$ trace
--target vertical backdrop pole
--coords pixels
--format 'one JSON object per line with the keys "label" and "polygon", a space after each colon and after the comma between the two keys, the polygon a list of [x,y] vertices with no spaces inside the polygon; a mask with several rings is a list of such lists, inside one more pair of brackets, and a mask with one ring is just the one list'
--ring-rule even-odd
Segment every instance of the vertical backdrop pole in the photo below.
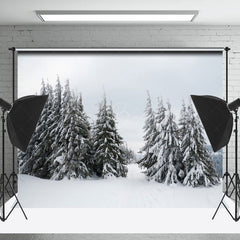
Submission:
{"label": "vertical backdrop pole", "polygon": [[[226,103],[228,103],[228,52],[230,49],[229,47],[225,47],[226,55]],[[226,178],[225,184],[226,190],[226,194],[228,197],[228,179],[229,175],[228,168],[228,145],[226,145],[226,170],[225,174]]]}
{"label": "vertical backdrop pole", "polygon": [[3,221],[5,221],[5,111],[6,110],[2,109],[2,177],[1,175],[2,179],[2,199],[3,203],[2,208],[2,216],[1,216]]}
{"label": "vertical backdrop pole", "polygon": [[234,182],[235,186],[235,221],[238,221],[238,201],[237,203],[238,199],[238,184],[239,186],[238,179],[238,117],[237,110],[235,110],[235,184]]}
{"label": "vertical backdrop pole", "polygon": [[[14,104],[15,98],[15,47],[9,48],[10,51],[12,51],[12,101]],[[12,144],[12,175],[11,173],[12,179],[12,185],[14,190],[16,190],[16,180],[15,176],[16,178],[15,165],[15,148]]]}

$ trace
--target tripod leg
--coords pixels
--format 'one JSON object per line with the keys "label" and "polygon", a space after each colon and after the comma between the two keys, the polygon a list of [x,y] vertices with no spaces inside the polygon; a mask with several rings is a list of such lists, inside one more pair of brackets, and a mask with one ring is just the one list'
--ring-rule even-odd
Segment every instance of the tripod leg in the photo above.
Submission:
{"label": "tripod leg", "polygon": [[222,204],[228,190],[228,186],[227,189],[222,198],[214,214],[212,218],[212,221],[214,219],[221,205]]}
{"label": "tripod leg", "polygon": [[[27,217],[23,209],[23,207],[22,207],[20,202],[17,196],[16,195],[16,194],[10,182],[8,184],[11,189],[14,196],[16,200],[18,205],[19,205],[22,212],[26,220],[27,220]],[[8,179],[6,175],[5,177]],[[12,213],[12,210],[11,211]]]}
{"label": "tripod leg", "polygon": [[227,210],[230,214],[231,216],[231,214],[224,203],[223,202],[224,199],[226,195],[228,196],[227,194],[232,183],[234,187],[234,182],[233,182],[235,174],[231,177],[230,176],[230,181],[221,200],[212,218],[212,220],[214,219],[222,203],[223,205]]}

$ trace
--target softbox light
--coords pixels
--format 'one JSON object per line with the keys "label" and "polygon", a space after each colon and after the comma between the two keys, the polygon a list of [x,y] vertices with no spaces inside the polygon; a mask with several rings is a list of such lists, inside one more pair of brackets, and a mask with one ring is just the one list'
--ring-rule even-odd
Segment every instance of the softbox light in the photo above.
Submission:
{"label": "softbox light", "polygon": [[[12,105],[4,100],[0,98],[0,107],[2,111],[2,149],[2,171],[0,179],[0,203],[2,200],[2,204],[0,218],[1,221],[6,221],[16,206],[18,205],[27,220],[27,217],[16,194],[14,187],[14,178],[18,176],[16,174],[14,171],[8,176],[5,171],[5,113],[7,113],[7,127],[9,138],[12,144],[16,147],[23,151],[26,151],[27,147],[34,132],[42,111],[47,100],[48,96],[43,95],[41,96],[29,96],[23,97],[15,101]],[[8,213],[6,214],[5,201],[12,197],[15,197],[15,202]],[[13,180],[13,184],[11,184],[11,177]]]}
{"label": "softbox light", "polygon": [[7,116],[7,128],[9,136],[11,143],[22,151],[26,151],[28,145],[36,126],[40,116],[48,97],[46,94],[41,96],[28,96],[20,98],[14,102],[13,106]]}
{"label": "softbox light", "polygon": [[214,152],[218,151],[223,147],[227,145],[230,139],[232,133],[233,123],[233,117],[226,102],[218,97],[205,95],[206,96],[201,96],[191,95],[194,104],[203,125],[212,147]]}

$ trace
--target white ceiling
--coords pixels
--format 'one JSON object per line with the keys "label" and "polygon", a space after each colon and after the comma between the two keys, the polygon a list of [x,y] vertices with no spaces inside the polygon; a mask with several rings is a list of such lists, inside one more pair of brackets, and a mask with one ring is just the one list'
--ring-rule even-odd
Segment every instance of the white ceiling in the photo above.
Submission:
{"label": "white ceiling", "polygon": [[14,25],[47,24],[40,21],[36,15],[34,10],[198,10],[199,14],[193,22],[187,24],[202,25],[240,25],[240,0],[0,0],[0,25]]}

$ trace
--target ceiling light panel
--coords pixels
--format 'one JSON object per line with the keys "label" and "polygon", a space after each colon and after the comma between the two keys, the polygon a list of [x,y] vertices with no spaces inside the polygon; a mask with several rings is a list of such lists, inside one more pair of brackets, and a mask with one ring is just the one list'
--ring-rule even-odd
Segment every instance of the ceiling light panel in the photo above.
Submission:
{"label": "ceiling light panel", "polygon": [[79,12],[73,11],[36,11],[37,16],[44,22],[103,22],[191,22],[195,18],[198,13],[197,11],[93,11],[77,11]]}

